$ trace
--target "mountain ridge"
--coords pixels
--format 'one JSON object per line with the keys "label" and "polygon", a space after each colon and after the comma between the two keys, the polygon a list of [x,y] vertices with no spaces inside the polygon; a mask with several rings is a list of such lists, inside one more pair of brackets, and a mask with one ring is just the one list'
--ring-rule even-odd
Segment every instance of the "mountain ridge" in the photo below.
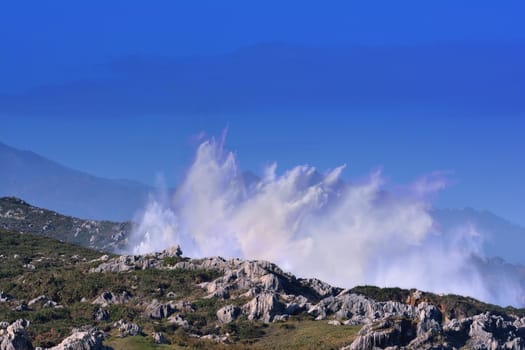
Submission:
{"label": "mountain ridge", "polygon": [[31,151],[17,149],[0,143],[0,196],[14,196],[19,197],[38,206],[48,208],[69,215],[93,219],[101,219],[117,221],[128,221],[132,219],[135,213],[143,207],[153,189],[136,181],[123,179],[113,180],[98,177],[70,168]]}

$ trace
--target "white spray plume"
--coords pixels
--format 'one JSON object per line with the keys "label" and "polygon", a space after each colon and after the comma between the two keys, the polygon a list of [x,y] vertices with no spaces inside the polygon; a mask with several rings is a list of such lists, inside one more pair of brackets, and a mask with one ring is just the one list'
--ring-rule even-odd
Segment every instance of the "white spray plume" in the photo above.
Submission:
{"label": "white spray plume", "polygon": [[[511,280],[492,276],[490,280],[483,275],[483,261],[475,258],[481,256],[479,235],[467,225],[452,232],[438,232],[429,211],[428,197],[445,186],[443,177],[436,173],[417,181],[400,194],[385,191],[381,172],[375,171],[361,182],[349,184],[341,181],[344,165],[322,175],[312,166],[297,166],[278,176],[275,163],[266,168],[262,179],[251,184],[245,183],[235,155],[224,150],[222,141],[212,139],[202,143],[186,176],[171,201],[165,202],[152,198],[132,234],[133,253],[146,253],[164,249],[175,244],[180,244],[185,254],[192,257],[213,256],[237,257],[269,260],[302,277],[316,277],[338,286],[349,287],[360,284],[414,288],[437,292],[461,294],[500,304],[522,305],[523,289]],[[498,288],[493,288],[494,283],[499,284]]]}

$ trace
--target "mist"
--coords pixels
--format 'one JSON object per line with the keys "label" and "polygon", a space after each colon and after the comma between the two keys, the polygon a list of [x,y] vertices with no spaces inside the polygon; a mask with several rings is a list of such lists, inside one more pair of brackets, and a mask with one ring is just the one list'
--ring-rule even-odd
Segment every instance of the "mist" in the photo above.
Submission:
{"label": "mist", "polygon": [[195,257],[216,256],[269,260],[300,277],[316,277],[337,286],[348,288],[365,284],[419,289],[439,293],[454,293],[501,305],[524,306],[525,287],[519,282],[517,272],[505,265],[494,265],[485,257],[481,248],[484,237],[469,223],[444,231],[431,215],[431,199],[446,186],[446,179],[439,173],[432,174],[405,185],[390,186],[388,191],[381,171],[373,171],[357,181],[342,181],[343,165],[322,173],[308,165],[300,165],[282,172],[277,172],[277,163],[268,166],[259,180],[246,181],[235,154],[226,150],[223,141],[212,138],[202,143],[197,149],[195,157],[182,182],[172,197],[160,195],[152,196],[144,211],[137,216],[131,239],[130,253],[141,254],[157,251],[179,244],[186,256]]}

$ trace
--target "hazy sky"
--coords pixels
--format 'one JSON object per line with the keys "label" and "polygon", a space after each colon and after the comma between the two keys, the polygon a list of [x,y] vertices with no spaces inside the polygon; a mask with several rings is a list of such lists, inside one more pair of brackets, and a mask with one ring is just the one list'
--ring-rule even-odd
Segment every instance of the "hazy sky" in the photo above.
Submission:
{"label": "hazy sky", "polygon": [[525,30],[523,1],[244,1],[126,1],[20,1],[1,4],[0,15],[0,141],[19,148],[29,149],[74,168],[105,177],[134,179],[153,184],[157,172],[165,173],[169,185],[175,185],[191,159],[193,150],[203,134],[217,136],[228,127],[227,146],[237,153],[243,168],[259,172],[264,165],[276,160],[281,170],[304,162],[318,167],[321,171],[347,163],[346,178],[357,178],[380,166],[393,186],[435,171],[447,171],[451,185],[436,199],[439,206],[485,208],[525,225],[524,151],[525,147]]}

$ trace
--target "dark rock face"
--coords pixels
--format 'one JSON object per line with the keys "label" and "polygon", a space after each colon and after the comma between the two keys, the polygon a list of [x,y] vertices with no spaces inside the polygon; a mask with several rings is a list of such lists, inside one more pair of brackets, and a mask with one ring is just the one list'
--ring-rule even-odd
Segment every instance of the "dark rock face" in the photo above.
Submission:
{"label": "dark rock face", "polygon": [[122,291],[121,293],[117,294],[116,294],[112,292],[107,292],[107,291],[103,293],[92,302],[92,304],[96,304],[101,306],[104,307],[108,306],[112,304],[122,304],[127,302],[131,299],[131,295],[130,293],[126,291]]}
{"label": "dark rock face", "polygon": [[153,335],[153,340],[155,344],[169,344],[169,342],[166,338],[163,333],[159,332],[155,332]]}
{"label": "dark rock face", "polygon": [[33,350],[33,347],[25,329],[29,325],[29,321],[23,319],[19,319],[8,326],[5,330],[4,335],[0,336],[0,350]]}
{"label": "dark rock face", "polygon": [[110,315],[108,310],[102,308],[98,308],[94,313],[93,315],[93,319],[99,321],[106,321],[110,319]]}

